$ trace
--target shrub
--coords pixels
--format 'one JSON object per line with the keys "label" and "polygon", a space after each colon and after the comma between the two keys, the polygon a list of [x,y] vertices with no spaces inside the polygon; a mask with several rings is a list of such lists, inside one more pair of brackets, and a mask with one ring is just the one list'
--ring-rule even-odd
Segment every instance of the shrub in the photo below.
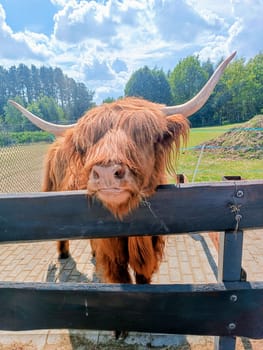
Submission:
{"label": "shrub", "polygon": [[40,131],[27,131],[23,132],[0,132],[0,146],[7,146],[13,144],[22,144],[36,142],[50,142],[54,141],[54,136],[46,132]]}

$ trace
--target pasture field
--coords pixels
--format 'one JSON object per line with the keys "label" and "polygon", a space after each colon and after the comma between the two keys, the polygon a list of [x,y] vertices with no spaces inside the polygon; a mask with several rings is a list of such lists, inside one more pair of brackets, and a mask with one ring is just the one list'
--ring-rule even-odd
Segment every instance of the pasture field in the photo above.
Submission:
{"label": "pasture field", "polygon": [[[251,157],[250,159],[241,158],[235,158],[219,156],[218,152],[208,151],[204,150],[200,158],[201,148],[194,149],[195,146],[205,143],[212,139],[214,139],[237,125],[221,126],[191,129],[190,136],[187,148],[183,149],[180,155],[176,172],[185,174],[191,183],[194,176],[194,182],[198,182],[221,181],[223,176],[231,176],[238,175],[245,179],[263,179],[263,160]],[[48,143],[31,143],[33,144],[18,145],[0,148],[0,192],[29,192],[40,191],[43,173],[43,167],[44,157],[49,145]],[[174,182],[174,177],[169,176],[169,182]]]}
{"label": "pasture field", "polygon": [[242,124],[236,125],[233,125],[210,127],[191,129],[189,141],[186,149],[181,152],[178,163],[177,172],[185,174],[191,183],[194,175],[194,182],[221,181],[223,176],[240,176],[244,179],[263,179],[263,159],[257,158],[253,159],[253,155],[249,159],[242,157],[234,157],[228,156],[227,158],[220,155],[220,150],[204,150],[202,154],[201,149],[202,148],[194,149],[194,147],[216,138],[234,127],[242,126]]}

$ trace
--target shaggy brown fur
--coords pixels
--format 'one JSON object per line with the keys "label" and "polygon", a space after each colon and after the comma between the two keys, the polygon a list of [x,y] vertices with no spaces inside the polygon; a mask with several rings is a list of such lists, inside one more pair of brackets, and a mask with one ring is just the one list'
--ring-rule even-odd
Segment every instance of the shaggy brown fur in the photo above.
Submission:
{"label": "shaggy brown fur", "polygon": [[[50,147],[46,162],[46,171],[43,186],[43,191],[54,191],[86,189],[89,196],[95,196],[115,215],[116,219],[120,219],[138,206],[140,201],[153,194],[157,186],[166,182],[166,168],[171,172],[175,170],[169,156],[175,151],[174,157],[178,156],[181,141],[186,142],[189,128],[187,119],[180,115],[166,117],[161,111],[162,106],[140,99],[126,98],[110,104],[105,104],[89,111],[80,119],[75,127],[69,130]],[[101,272],[103,281],[112,282],[131,283],[131,277],[128,270],[129,266],[133,269],[136,283],[150,283],[153,273],[157,270],[163,255],[164,241],[163,236],[147,237],[116,238],[91,240],[92,247],[96,258],[97,269]],[[114,174],[114,185],[105,190],[105,181],[98,176],[96,169],[111,171],[115,166],[117,170]],[[68,241],[58,242],[58,250],[61,257],[66,257],[69,252]],[[117,187],[121,194],[113,194]]]}

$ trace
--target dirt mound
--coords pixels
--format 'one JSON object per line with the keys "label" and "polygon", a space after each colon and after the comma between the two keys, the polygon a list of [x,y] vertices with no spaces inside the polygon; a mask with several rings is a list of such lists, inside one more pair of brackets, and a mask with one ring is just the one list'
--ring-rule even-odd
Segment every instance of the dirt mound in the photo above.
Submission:
{"label": "dirt mound", "polygon": [[206,152],[210,150],[214,152],[218,153],[218,155],[223,157],[238,158],[259,159],[263,158],[263,115],[257,115],[247,122],[235,128],[231,129],[215,139],[209,141],[205,143],[206,147]]}

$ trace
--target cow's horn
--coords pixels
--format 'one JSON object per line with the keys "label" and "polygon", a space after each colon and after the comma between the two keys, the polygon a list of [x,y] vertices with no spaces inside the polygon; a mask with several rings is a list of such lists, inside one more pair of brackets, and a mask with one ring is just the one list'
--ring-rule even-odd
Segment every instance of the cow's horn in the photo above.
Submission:
{"label": "cow's horn", "polygon": [[42,119],[30,112],[25,108],[16,102],[12,100],[9,100],[9,104],[10,103],[15,107],[27,118],[34,124],[38,127],[43,130],[51,133],[57,136],[61,136],[66,130],[75,126],[77,124],[65,125],[53,124]]}
{"label": "cow's horn", "polygon": [[236,54],[236,52],[234,52],[220,64],[209,80],[205,85],[199,92],[199,93],[186,103],[180,105],[165,107],[161,108],[165,115],[182,114],[186,117],[188,117],[192,115],[196,112],[201,109],[208,99],[226,67]]}

